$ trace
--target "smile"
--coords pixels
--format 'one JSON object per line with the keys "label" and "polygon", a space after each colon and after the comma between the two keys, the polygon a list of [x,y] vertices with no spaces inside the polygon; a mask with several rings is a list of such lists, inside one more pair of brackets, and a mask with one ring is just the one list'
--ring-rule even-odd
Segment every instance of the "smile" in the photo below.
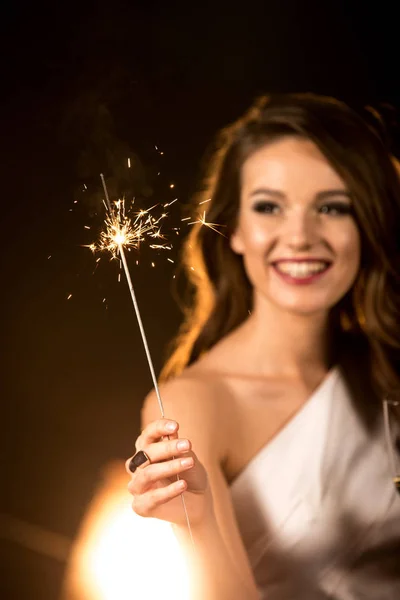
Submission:
{"label": "smile", "polygon": [[310,283],[322,277],[331,266],[331,263],[324,261],[283,261],[281,262],[273,263],[274,270],[284,279],[292,283],[302,282],[303,283]]}

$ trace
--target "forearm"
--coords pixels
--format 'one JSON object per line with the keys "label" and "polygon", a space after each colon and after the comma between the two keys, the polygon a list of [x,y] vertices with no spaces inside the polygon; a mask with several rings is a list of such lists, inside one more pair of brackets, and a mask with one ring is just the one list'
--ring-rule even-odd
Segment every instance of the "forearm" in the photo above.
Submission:
{"label": "forearm", "polygon": [[189,600],[259,600],[259,595],[254,584],[245,582],[240,576],[227,550],[216,521],[214,517],[210,517],[206,522],[201,525],[192,528],[193,544],[187,526],[180,526],[174,525],[173,529],[178,541],[184,552],[189,571],[191,595]]}

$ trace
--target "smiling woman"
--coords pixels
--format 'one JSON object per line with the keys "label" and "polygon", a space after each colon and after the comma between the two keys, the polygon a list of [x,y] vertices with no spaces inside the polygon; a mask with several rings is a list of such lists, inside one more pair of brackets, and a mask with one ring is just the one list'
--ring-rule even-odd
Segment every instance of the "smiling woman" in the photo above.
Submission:
{"label": "smiling woman", "polygon": [[[243,118],[222,132],[202,192],[195,202],[208,200],[205,221],[223,226],[224,236],[197,222],[186,243],[183,259],[192,290],[182,329],[161,376],[161,393],[166,414],[174,420],[159,419],[158,401],[154,391],[146,398],[142,413],[142,432],[136,441],[136,459],[126,463],[135,514],[171,523],[188,571],[189,598],[199,600],[289,600],[352,600],[400,597],[400,502],[393,482],[397,483],[396,422],[389,428],[387,409],[400,399],[400,183],[391,156],[377,132],[347,106],[335,100],[307,94],[263,98]],[[187,527],[181,500],[182,491],[191,528]],[[155,556],[151,561],[155,575],[158,570]],[[150,590],[153,575],[146,576]]]}
{"label": "smiling woman", "polygon": [[243,257],[247,275],[253,287],[253,310],[257,311],[259,303],[269,303],[268,313],[272,316],[277,309],[291,309],[299,314],[324,313],[327,307],[331,308],[342,298],[354,282],[360,267],[360,238],[357,225],[353,217],[350,196],[344,183],[314,143],[296,136],[286,137],[260,148],[246,160],[242,168],[242,181],[240,205],[237,225],[231,237],[231,248]]}
{"label": "smiling woman", "polygon": [[[216,236],[208,229],[199,225],[193,228],[183,252],[183,260],[188,278],[192,285],[195,300],[185,308],[185,318],[180,334],[174,341],[173,351],[162,372],[162,378],[167,379],[198,359],[201,354],[246,320],[253,307],[253,288],[244,264],[245,258],[232,251],[232,237],[243,212],[244,190],[242,186],[247,173],[262,178],[262,187],[274,192],[274,198],[254,197],[255,209],[276,214],[277,224],[289,221],[278,215],[277,195],[282,203],[292,201],[290,211],[297,216],[295,202],[309,202],[308,223],[313,212],[332,216],[329,220],[338,231],[343,231],[343,226],[356,229],[360,239],[360,265],[355,283],[332,309],[330,322],[334,331],[345,326],[370,344],[374,383],[380,394],[396,394],[399,387],[398,370],[394,362],[400,338],[398,313],[398,275],[400,271],[399,198],[399,179],[395,164],[379,132],[345,104],[334,99],[308,94],[290,94],[260,98],[243,117],[222,131],[216,140],[216,149],[210,157],[202,191],[194,199],[195,204],[209,197],[207,220],[224,226],[226,237]],[[265,169],[275,177],[283,189],[271,189]],[[260,193],[260,181],[246,178],[253,186],[252,193]],[[292,218],[291,223],[299,227],[305,226],[300,212],[300,219]],[[360,330],[368,323],[368,337]],[[281,178],[287,175],[284,184],[291,188],[285,191]],[[289,161],[288,148],[291,152],[290,172]]]}

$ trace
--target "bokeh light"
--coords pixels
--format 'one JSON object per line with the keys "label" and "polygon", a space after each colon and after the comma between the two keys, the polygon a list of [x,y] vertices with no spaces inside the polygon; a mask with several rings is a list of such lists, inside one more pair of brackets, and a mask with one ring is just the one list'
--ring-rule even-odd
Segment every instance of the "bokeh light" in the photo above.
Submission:
{"label": "bokeh light", "polygon": [[146,519],[138,516],[132,511],[130,494],[126,491],[126,477],[116,486],[115,481],[95,495],[94,500],[90,506],[73,549],[68,569],[66,587],[63,597],[66,600],[140,600],[186,600],[189,596],[189,578],[182,552],[169,524],[155,519]]}

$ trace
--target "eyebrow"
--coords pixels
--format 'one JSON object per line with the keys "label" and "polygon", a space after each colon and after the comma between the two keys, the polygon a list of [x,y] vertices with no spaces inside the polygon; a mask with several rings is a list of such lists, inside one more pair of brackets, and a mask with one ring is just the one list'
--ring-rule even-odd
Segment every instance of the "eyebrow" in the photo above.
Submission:
{"label": "eyebrow", "polygon": [[275,190],[268,188],[256,188],[250,195],[250,197],[261,194],[266,195],[268,195],[279,198],[285,198],[285,194],[281,191]]}
{"label": "eyebrow", "polygon": [[[351,194],[347,190],[339,189],[332,189],[318,192],[316,196],[317,200],[324,200],[330,198],[330,197],[343,196],[351,200]],[[284,193],[278,190],[274,190],[269,188],[263,188],[257,188],[251,192],[250,197],[258,195],[268,195],[277,198],[283,199],[286,197]]]}

